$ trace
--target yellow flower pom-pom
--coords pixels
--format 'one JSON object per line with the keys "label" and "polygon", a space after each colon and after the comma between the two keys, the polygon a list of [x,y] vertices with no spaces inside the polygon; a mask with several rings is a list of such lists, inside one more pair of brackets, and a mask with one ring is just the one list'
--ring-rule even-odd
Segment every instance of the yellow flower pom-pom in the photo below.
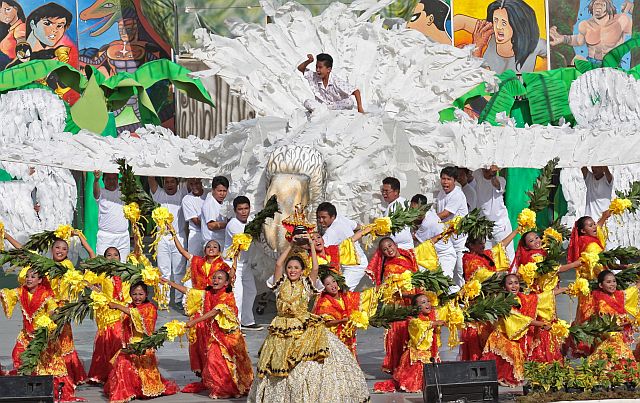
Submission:
{"label": "yellow flower pom-pom", "polygon": [[624,213],[624,211],[632,207],[632,203],[629,199],[623,198],[616,198],[612,200],[610,204],[609,209],[613,214],[620,215]]}
{"label": "yellow flower pom-pom", "polygon": [[90,297],[92,301],[92,305],[96,308],[102,308],[108,305],[110,301],[108,297],[103,293],[102,292],[92,291],[90,295]]}
{"label": "yellow flower pom-pom", "polygon": [[547,228],[543,233],[543,237],[542,241],[544,245],[548,244],[550,239],[554,239],[558,242],[562,242],[563,240],[562,234],[552,228]]}
{"label": "yellow flower pom-pom", "polygon": [[580,259],[585,267],[586,266],[589,270],[591,270],[596,267],[596,266],[599,262],[599,254],[590,252],[582,252],[580,258]]}
{"label": "yellow flower pom-pom", "polygon": [[376,218],[373,223],[373,227],[371,231],[373,233],[377,236],[383,236],[391,233],[391,229],[392,223],[390,217],[383,217],[379,218]]}
{"label": "yellow flower pom-pom", "polygon": [[67,224],[65,225],[60,225],[54,232],[55,237],[62,239],[68,242],[71,238],[73,230],[73,226]]}
{"label": "yellow flower pom-pom", "polygon": [[181,337],[185,335],[185,323],[175,320],[169,322],[164,325],[167,330],[167,337],[170,341],[174,341],[176,337]]}
{"label": "yellow flower pom-pom", "polygon": [[566,339],[569,335],[569,324],[563,320],[559,319],[551,325],[550,331],[552,336],[558,340],[562,340]]}
{"label": "yellow flower pom-pom", "polygon": [[367,328],[369,324],[369,318],[367,313],[365,312],[358,311],[354,311],[350,316],[349,320],[355,327],[363,329]]}
{"label": "yellow flower pom-pom", "polygon": [[173,216],[171,212],[165,207],[157,207],[152,212],[152,217],[158,226],[159,227],[166,227],[166,224],[171,224],[173,221]]}
{"label": "yellow flower pom-pom", "polygon": [[234,235],[233,234],[232,243],[227,252],[225,256],[230,259],[234,258],[241,251],[245,251],[249,250],[249,248],[253,239],[250,234],[242,233],[238,233]]}
{"label": "yellow flower pom-pom", "polygon": [[537,265],[533,261],[528,263],[520,266],[518,270],[518,274],[527,285],[530,288],[534,281],[537,276]]}
{"label": "yellow flower pom-pom", "polygon": [[544,256],[540,254],[535,254],[531,256],[531,257],[534,263],[539,263],[543,261],[544,261]]}
{"label": "yellow flower pom-pom", "polygon": [[51,319],[50,317],[45,314],[42,314],[36,318],[35,323],[34,323],[36,328],[46,328],[50,331],[55,329],[57,326]]}
{"label": "yellow flower pom-pom", "polygon": [[152,267],[146,267],[141,270],[141,274],[142,280],[146,285],[148,285],[152,286],[158,284],[161,275],[160,271],[156,268]]}
{"label": "yellow flower pom-pom", "polygon": [[125,218],[129,221],[133,223],[137,223],[140,220],[141,216],[141,211],[139,206],[137,202],[133,202],[123,206],[123,210]]}
{"label": "yellow flower pom-pom", "polygon": [[567,291],[568,296],[576,297],[577,295],[588,296],[590,293],[589,281],[584,278],[579,278],[573,283],[569,284]]}
{"label": "yellow flower pom-pom", "polygon": [[449,304],[447,308],[447,317],[446,322],[448,327],[456,327],[462,325],[464,322],[464,313],[462,309],[458,306],[453,304]]}
{"label": "yellow flower pom-pom", "polygon": [[470,281],[465,283],[463,287],[463,293],[465,297],[469,299],[473,299],[479,296],[481,291],[481,283],[477,280],[472,280]]}
{"label": "yellow flower pom-pom", "polygon": [[523,233],[532,230],[536,228],[536,213],[528,208],[524,208],[519,214],[517,218],[518,225],[520,233]]}

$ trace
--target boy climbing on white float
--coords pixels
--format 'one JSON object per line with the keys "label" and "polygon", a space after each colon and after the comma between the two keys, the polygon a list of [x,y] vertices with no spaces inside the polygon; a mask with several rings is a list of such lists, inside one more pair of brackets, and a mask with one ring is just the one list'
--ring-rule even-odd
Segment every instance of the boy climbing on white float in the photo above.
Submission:
{"label": "boy climbing on white float", "polygon": [[352,94],[355,98],[358,112],[364,113],[360,91],[356,87],[344,80],[331,74],[333,63],[333,59],[329,54],[321,53],[316,56],[316,70],[314,72],[307,68],[309,64],[313,63],[314,59],[312,54],[307,55],[308,59],[299,65],[298,69],[308,81],[315,96],[315,99],[308,99],[303,102],[306,109],[312,112],[322,104],[326,105],[327,108],[333,110],[348,110],[353,109],[354,105]]}

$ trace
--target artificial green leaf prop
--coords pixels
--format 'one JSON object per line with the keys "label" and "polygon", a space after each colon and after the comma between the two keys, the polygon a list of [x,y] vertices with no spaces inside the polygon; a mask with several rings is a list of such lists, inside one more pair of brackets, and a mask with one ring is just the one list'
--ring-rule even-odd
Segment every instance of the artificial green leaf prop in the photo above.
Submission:
{"label": "artificial green leaf prop", "polygon": [[6,263],[10,263],[12,267],[29,267],[37,272],[40,277],[48,276],[51,279],[61,277],[67,272],[67,268],[61,264],[56,262],[52,259],[40,255],[23,248],[21,249],[17,249],[4,251],[0,251],[0,266]]}
{"label": "artificial green leaf prop", "polygon": [[602,67],[619,68],[623,57],[631,51],[632,49],[640,47],[640,36],[638,33],[634,33],[631,38],[627,40],[623,43],[608,51],[606,55],[603,58],[602,63]]}
{"label": "artificial green leaf prop", "polygon": [[548,228],[550,228],[561,234],[563,240],[567,240],[569,239],[571,235],[571,231],[566,225],[562,224],[559,218],[555,220],[554,220]]}
{"label": "artificial green leaf prop", "polygon": [[392,304],[380,304],[375,314],[369,318],[369,325],[375,327],[389,328],[392,322],[407,320],[408,317],[417,315],[418,311],[418,307],[414,306],[404,306]]}
{"label": "artificial green leaf prop", "polygon": [[65,85],[80,93],[87,86],[87,81],[83,74],[68,64],[55,60],[34,60],[17,65],[0,72],[0,92],[5,92],[21,88],[40,80],[47,78],[50,74],[55,73],[59,80]]}
{"label": "artificial green leaf prop", "polygon": [[633,214],[637,212],[638,208],[640,208],[640,181],[635,181],[630,184],[629,190],[625,192],[621,191],[616,191],[617,198],[623,198],[631,200],[632,206],[627,210]]}
{"label": "artificial green leaf prop", "polygon": [[424,291],[432,291],[437,295],[446,294],[448,291],[454,284],[451,278],[445,275],[439,267],[436,271],[425,270],[412,273],[411,283],[414,287],[422,289]]}
{"label": "artificial green leaf prop", "polygon": [[552,179],[554,171],[559,161],[558,157],[548,161],[541,171],[533,186],[532,190],[527,192],[527,195],[530,199],[528,208],[535,212],[539,212],[549,206],[550,202],[549,197],[551,189],[555,187],[552,183]]}
{"label": "artificial green leaf prop", "polygon": [[588,320],[580,324],[573,324],[569,329],[570,336],[573,337],[576,342],[581,342],[591,346],[597,341],[605,338],[607,333],[620,331],[623,329],[617,323],[616,317],[612,315],[604,315],[602,316],[594,316]]}
{"label": "artificial green leaf prop", "polygon": [[141,211],[142,215],[149,217],[153,210],[159,206],[143,188],[139,184],[136,179],[132,167],[126,163],[125,159],[119,159],[116,161],[119,166],[120,180],[120,189],[122,194],[121,199],[126,205],[136,201]]}
{"label": "artificial green leaf prop", "polygon": [[78,265],[78,269],[84,271],[91,271],[97,275],[104,274],[111,276],[119,276],[122,280],[131,284],[134,284],[142,280],[141,272],[145,268],[141,262],[136,265],[129,263],[125,263],[115,260],[111,260],[101,256],[96,256],[96,257],[84,260]]}
{"label": "artificial green leaf prop", "polygon": [[481,291],[484,296],[489,296],[495,294],[503,293],[505,291],[502,283],[504,276],[508,273],[504,272],[498,272],[481,282]]}
{"label": "artificial green leaf prop", "polygon": [[74,122],[80,127],[93,133],[102,133],[106,128],[109,118],[109,112],[107,108],[106,99],[103,91],[100,87],[97,78],[101,74],[96,69],[86,69],[89,79],[86,87],[82,95],[70,109]]}
{"label": "artificial green leaf prop", "polygon": [[456,232],[459,234],[467,234],[474,239],[488,239],[492,237],[493,230],[495,223],[483,216],[478,208],[476,208],[466,215],[467,216],[462,217],[456,228]]}
{"label": "artificial green leaf prop", "polygon": [[168,332],[166,327],[162,326],[157,330],[150,335],[143,336],[141,340],[137,342],[129,344],[120,351],[126,354],[131,354],[140,356],[145,354],[148,349],[156,350],[160,347],[167,341],[168,337]]}
{"label": "artificial green leaf prop", "polygon": [[391,233],[395,234],[401,231],[406,227],[413,228],[415,227],[415,222],[423,217],[430,207],[430,204],[419,205],[417,208],[410,207],[408,202],[405,202],[404,206],[397,205],[394,210],[389,216],[391,223]]}
{"label": "artificial green leaf prop", "polygon": [[[640,278],[640,264],[632,264],[614,274],[616,281],[618,290],[624,290],[637,283]],[[599,285],[597,279],[594,279],[589,282],[590,289],[595,290],[599,288]]]}
{"label": "artificial green leaf prop", "polygon": [[544,246],[543,244],[543,249],[547,252],[547,256],[540,262],[535,265],[537,266],[536,273],[540,276],[550,273],[555,272],[558,267],[561,266],[565,253],[562,247],[562,243],[558,241],[554,238],[550,238]]}
{"label": "artificial green leaf prop", "polygon": [[499,113],[504,112],[509,114],[515,102],[516,97],[526,96],[526,90],[515,72],[511,70],[508,70],[498,76],[500,80],[499,90],[493,95],[483,110],[479,117],[478,122],[481,123],[486,121],[493,125],[497,125],[496,116]]}
{"label": "artificial green leaf prop", "polygon": [[613,249],[601,252],[599,255],[599,263],[603,265],[610,268],[614,268],[620,264],[625,265],[625,264],[636,263],[640,260],[640,249],[633,246],[629,246],[625,247],[617,247]]}
{"label": "artificial green leaf prop", "polygon": [[265,206],[260,212],[255,215],[254,219],[248,222],[245,227],[244,233],[251,235],[253,239],[258,239],[262,231],[263,226],[267,218],[273,218],[276,212],[280,212],[276,194],[275,196],[273,194],[267,202]]}
{"label": "artificial green leaf prop", "polygon": [[23,245],[23,249],[34,251],[42,253],[47,252],[51,247],[57,238],[54,231],[49,230],[45,230],[34,234],[30,236],[29,240]]}
{"label": "artificial green leaf prop", "polygon": [[473,300],[464,310],[465,322],[491,322],[508,315],[513,307],[517,305],[517,301],[512,293],[502,292],[479,297]]}
{"label": "artificial green leaf prop", "polygon": [[51,317],[53,321],[58,326],[51,333],[51,338],[57,338],[60,334],[66,324],[76,323],[77,324],[82,323],[85,318],[93,319],[93,309],[91,305],[92,300],[90,299],[91,290],[85,289],[76,302],[69,302],[57,309]]}
{"label": "artificial green leaf prop", "polygon": [[18,375],[33,375],[37,368],[41,355],[47,347],[49,336],[47,327],[43,327],[35,330],[33,338],[28,344],[24,351],[20,355],[21,364],[18,370]]}
{"label": "artificial green leaf prop", "polygon": [[522,77],[526,88],[531,115],[532,123],[544,125],[551,124],[557,124],[561,118],[565,118],[572,115],[568,99],[569,89],[562,80],[540,74],[524,73]]}

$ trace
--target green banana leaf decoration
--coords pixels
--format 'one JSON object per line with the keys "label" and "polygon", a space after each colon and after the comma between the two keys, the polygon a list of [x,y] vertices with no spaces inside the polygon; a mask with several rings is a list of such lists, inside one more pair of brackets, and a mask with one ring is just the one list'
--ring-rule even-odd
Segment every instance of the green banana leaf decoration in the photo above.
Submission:
{"label": "green banana leaf decoration", "polygon": [[35,60],[25,63],[23,63],[0,72],[0,92],[5,92],[21,88],[33,83],[47,78],[50,74],[55,73],[62,83],[80,93],[86,87],[87,79],[77,70],[68,64],[55,60]]}
{"label": "green banana leaf decoration", "polygon": [[561,118],[573,117],[569,104],[568,95],[569,89],[562,80],[540,74],[524,73],[522,77],[527,93],[532,121],[531,123],[545,125],[550,124],[557,125]]}
{"label": "green banana leaf decoration", "polygon": [[602,67],[620,68],[620,64],[623,57],[633,49],[640,47],[640,35],[636,33],[629,39],[608,52],[604,57],[602,61]]}
{"label": "green banana leaf decoration", "polygon": [[526,96],[526,90],[524,86],[520,81],[515,72],[511,70],[508,70],[498,76],[501,82],[498,91],[492,97],[480,115],[478,121],[481,123],[486,121],[493,125],[497,125],[496,119],[496,115],[501,112],[506,112],[508,116],[515,102],[515,97]]}

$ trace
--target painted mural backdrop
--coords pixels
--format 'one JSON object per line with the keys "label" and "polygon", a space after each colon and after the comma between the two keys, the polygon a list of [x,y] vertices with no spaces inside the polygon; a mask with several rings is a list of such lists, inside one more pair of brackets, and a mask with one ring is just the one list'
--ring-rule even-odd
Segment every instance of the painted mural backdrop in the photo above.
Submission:
{"label": "painted mural backdrop", "polygon": [[[550,4],[550,23],[549,40],[551,47],[551,68],[557,68],[572,65],[575,59],[588,60],[596,64],[601,64],[604,56],[612,49],[630,38],[631,34],[636,31],[633,27],[633,19],[634,2],[626,0],[552,0]],[[623,59],[621,65],[625,68],[630,68],[631,56],[627,54]]]}

